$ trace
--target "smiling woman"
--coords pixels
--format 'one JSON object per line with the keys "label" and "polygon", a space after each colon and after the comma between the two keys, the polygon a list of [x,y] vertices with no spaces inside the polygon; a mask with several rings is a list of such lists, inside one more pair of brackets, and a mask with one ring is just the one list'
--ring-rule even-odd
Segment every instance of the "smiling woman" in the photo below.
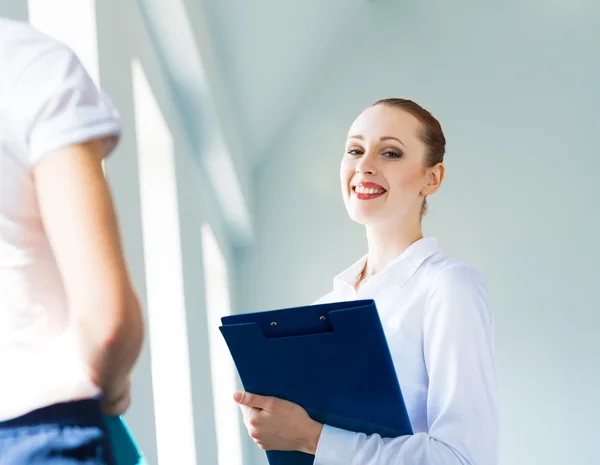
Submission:
{"label": "smiling woman", "polygon": [[350,128],[340,169],[342,194],[349,217],[366,227],[368,253],[334,279],[334,290],[318,300],[316,304],[367,299],[375,300],[414,433],[409,436],[392,438],[354,433],[314,422],[302,407],[283,400],[241,393],[234,398],[241,404],[249,434],[261,448],[268,450],[298,450],[315,454],[314,465],[497,465],[498,429],[492,323],[485,283],[476,270],[446,256],[433,237],[424,238],[421,224],[428,196],[437,192],[444,179],[445,138],[439,123],[429,112],[412,101],[400,99],[380,100],[362,112]]}
{"label": "smiling woman", "polygon": [[[422,193],[423,197],[420,208],[421,217],[427,212],[426,196],[434,193],[442,182],[444,174],[444,168],[442,164],[444,158],[446,141],[440,124],[427,110],[410,100],[395,98],[381,100],[365,111],[352,127],[347,143],[347,153],[356,159],[365,153],[365,143],[377,143],[380,147],[380,155],[386,160],[399,160],[408,156],[413,164],[420,168],[424,164],[426,168],[436,168],[427,175],[436,176],[429,190]],[[352,187],[353,193],[358,193],[358,200],[368,200],[382,195],[383,186],[355,178]],[[361,131],[371,132],[373,126],[382,133],[377,140],[366,141]],[[342,181],[348,170],[353,171],[353,161],[344,159],[348,162],[342,165]],[[424,149],[425,153],[414,153],[414,146]],[[391,135],[400,131],[407,134],[395,136]],[[362,189],[376,189],[376,192],[366,192]],[[364,195],[376,195],[376,197],[364,197]],[[390,109],[396,109],[402,111],[390,111]],[[410,144],[410,148],[405,144]]]}

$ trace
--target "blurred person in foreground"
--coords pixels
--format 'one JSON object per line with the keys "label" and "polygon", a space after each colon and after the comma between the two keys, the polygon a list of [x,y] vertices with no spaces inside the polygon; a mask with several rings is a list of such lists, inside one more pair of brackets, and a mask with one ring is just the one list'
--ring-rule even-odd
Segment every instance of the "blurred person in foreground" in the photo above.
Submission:
{"label": "blurred person in foreground", "polygon": [[130,405],[130,376],[140,352],[144,337],[143,314],[125,262],[112,198],[101,163],[116,147],[121,133],[119,115],[106,96],[98,90],[72,51],[25,23],[0,18],[0,453],[0,463],[4,465],[57,464],[113,465],[113,456],[102,415],[122,415]]}

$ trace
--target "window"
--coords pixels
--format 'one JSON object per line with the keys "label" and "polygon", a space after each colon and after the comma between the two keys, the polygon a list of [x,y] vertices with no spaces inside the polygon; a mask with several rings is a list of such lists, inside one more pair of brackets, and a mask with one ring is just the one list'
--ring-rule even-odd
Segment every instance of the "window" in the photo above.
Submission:
{"label": "window", "polygon": [[237,372],[227,346],[219,330],[220,318],[231,313],[227,264],[212,230],[208,224],[204,224],[201,231],[204,262],[204,270],[207,306],[211,367],[211,371],[218,451],[218,459],[219,465],[242,465],[242,451],[240,433],[240,414],[238,405],[233,401],[233,394],[238,388],[238,381]]}
{"label": "window", "polygon": [[196,464],[196,457],[186,317],[185,308],[176,181],[175,174],[173,140],[141,66],[138,61],[134,61],[132,65],[140,182],[142,225],[144,236],[144,248],[152,375],[153,384],[158,457],[161,464]]}
{"label": "window", "polygon": [[29,20],[32,25],[46,34],[58,40],[71,48],[78,57],[88,73],[97,85],[99,85],[99,73],[95,1],[91,0],[28,0]]}

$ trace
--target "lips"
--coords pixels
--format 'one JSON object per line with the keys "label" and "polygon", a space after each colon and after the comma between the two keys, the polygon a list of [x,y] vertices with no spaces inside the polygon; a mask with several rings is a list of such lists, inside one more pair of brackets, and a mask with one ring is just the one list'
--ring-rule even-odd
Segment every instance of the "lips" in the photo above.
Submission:
{"label": "lips", "polygon": [[354,195],[360,200],[370,200],[381,196],[387,192],[383,187],[378,184],[370,182],[361,182],[356,185],[352,186],[352,195]]}

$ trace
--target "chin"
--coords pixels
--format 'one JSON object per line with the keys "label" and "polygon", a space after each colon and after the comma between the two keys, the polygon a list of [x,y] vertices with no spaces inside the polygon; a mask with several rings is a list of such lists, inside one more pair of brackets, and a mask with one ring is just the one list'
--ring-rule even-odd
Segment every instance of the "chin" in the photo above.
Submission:
{"label": "chin", "polygon": [[359,224],[366,226],[379,228],[382,227],[387,228],[390,223],[393,224],[402,221],[402,215],[398,208],[390,210],[381,205],[361,203],[349,202],[346,206],[347,213],[351,220]]}
{"label": "chin", "polygon": [[373,212],[366,211],[363,209],[348,209],[348,214],[351,220],[359,224],[363,225],[368,226],[372,225],[376,223],[377,215]]}

